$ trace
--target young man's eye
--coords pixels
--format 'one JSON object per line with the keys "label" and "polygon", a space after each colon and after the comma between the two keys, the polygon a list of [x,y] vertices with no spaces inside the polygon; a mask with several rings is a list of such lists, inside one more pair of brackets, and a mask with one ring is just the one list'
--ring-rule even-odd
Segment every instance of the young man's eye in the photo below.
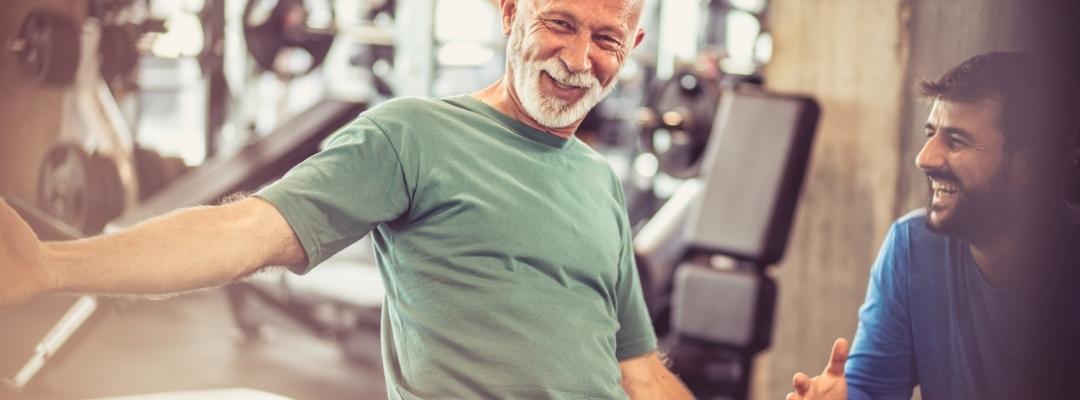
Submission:
{"label": "young man's eye", "polygon": [[967,141],[963,139],[959,138],[955,136],[950,136],[948,139],[949,146],[953,148],[956,148],[963,147],[967,146]]}

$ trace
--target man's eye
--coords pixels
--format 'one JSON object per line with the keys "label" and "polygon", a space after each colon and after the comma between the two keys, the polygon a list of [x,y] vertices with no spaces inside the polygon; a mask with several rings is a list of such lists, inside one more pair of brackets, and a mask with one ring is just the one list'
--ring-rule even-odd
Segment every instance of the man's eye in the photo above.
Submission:
{"label": "man's eye", "polygon": [[572,30],[572,28],[571,24],[563,20],[555,19],[550,19],[549,22],[567,30]]}
{"label": "man's eye", "polygon": [[954,136],[950,136],[948,140],[949,146],[955,148],[963,147],[967,145],[967,143],[965,140],[958,138]]}
{"label": "man's eye", "polygon": [[926,129],[924,132],[926,137],[929,138],[934,136],[935,132],[934,130],[930,129]]}
{"label": "man's eye", "polygon": [[621,43],[619,41],[612,37],[607,35],[599,35],[597,38],[611,47],[621,47]]}

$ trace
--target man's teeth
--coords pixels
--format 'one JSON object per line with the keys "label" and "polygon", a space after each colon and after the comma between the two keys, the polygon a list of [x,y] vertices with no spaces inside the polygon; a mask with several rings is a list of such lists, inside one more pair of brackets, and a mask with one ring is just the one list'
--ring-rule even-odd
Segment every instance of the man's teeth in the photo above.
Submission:
{"label": "man's teeth", "polygon": [[576,89],[579,87],[561,83],[557,80],[554,80],[555,83],[557,87],[564,89],[570,90],[571,89]]}
{"label": "man's teeth", "polygon": [[932,188],[934,192],[938,193],[949,194],[954,193],[959,190],[955,185],[947,183],[939,182],[932,182]]}

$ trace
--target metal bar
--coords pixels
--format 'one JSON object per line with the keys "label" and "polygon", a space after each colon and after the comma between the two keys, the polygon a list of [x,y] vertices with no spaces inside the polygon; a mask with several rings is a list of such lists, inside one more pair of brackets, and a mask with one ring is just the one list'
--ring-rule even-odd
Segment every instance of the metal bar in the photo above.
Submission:
{"label": "metal bar", "polygon": [[8,382],[14,389],[21,391],[40,371],[52,356],[56,354],[59,350],[78,329],[92,316],[99,306],[97,299],[91,296],[82,296],[75,303],[36,346],[34,354],[26,364],[16,373],[15,377]]}
{"label": "metal bar", "polygon": [[204,22],[205,48],[201,56],[205,73],[207,94],[206,101],[205,126],[205,156],[207,160],[217,154],[217,137],[224,124],[226,116],[229,96],[227,83],[224,70],[225,34],[225,0],[207,0],[205,4],[202,17]]}

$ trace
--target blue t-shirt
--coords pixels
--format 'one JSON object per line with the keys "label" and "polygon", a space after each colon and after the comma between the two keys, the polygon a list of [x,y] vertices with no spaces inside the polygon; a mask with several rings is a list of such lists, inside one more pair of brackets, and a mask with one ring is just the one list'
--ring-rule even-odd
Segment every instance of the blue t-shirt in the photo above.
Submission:
{"label": "blue t-shirt", "polygon": [[1016,292],[994,287],[985,280],[972,255],[968,244],[958,239],[932,232],[927,228],[925,210],[918,210],[901,218],[893,224],[873,265],[865,301],[859,311],[859,323],[845,370],[850,399],[911,399],[914,386],[919,385],[925,399],[1006,399],[1027,398],[1018,391],[1015,367],[1030,350],[1025,344],[1040,345],[1022,335],[1031,334],[1032,319],[1037,314],[1027,310]]}

